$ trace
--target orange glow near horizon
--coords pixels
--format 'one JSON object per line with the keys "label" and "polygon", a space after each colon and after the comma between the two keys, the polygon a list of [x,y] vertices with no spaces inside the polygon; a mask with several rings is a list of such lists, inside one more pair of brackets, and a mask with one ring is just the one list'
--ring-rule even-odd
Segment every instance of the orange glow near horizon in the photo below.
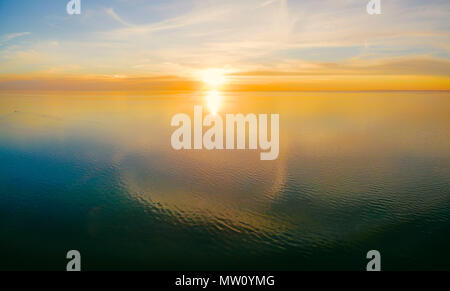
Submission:
{"label": "orange glow near horizon", "polygon": [[444,76],[418,75],[411,76],[407,75],[318,75],[292,76],[234,75],[227,77],[222,71],[206,70],[195,78],[191,78],[171,76],[129,76],[121,78],[79,75],[70,76],[48,75],[18,75],[0,76],[0,92],[79,92],[108,92],[112,93],[131,92],[146,94],[153,92],[195,92],[200,91],[209,92],[213,91],[230,92],[287,91],[381,91],[385,90],[404,91],[450,90],[450,77]]}

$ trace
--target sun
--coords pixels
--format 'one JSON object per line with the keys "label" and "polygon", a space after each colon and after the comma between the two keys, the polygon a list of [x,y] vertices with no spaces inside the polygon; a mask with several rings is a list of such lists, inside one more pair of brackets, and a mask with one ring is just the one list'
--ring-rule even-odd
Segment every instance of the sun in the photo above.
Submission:
{"label": "sun", "polygon": [[226,78],[223,70],[217,69],[208,69],[202,72],[202,81],[209,87],[213,89],[216,89],[222,85],[226,82]]}

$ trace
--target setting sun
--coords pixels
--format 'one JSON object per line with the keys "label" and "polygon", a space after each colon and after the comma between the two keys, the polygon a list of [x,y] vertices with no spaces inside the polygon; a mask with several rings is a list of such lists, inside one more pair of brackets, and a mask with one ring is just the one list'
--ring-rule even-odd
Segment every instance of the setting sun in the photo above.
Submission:
{"label": "setting sun", "polygon": [[209,69],[202,72],[202,80],[205,84],[206,85],[212,88],[216,88],[222,85],[226,82],[226,78],[224,74],[223,70],[217,69]]}

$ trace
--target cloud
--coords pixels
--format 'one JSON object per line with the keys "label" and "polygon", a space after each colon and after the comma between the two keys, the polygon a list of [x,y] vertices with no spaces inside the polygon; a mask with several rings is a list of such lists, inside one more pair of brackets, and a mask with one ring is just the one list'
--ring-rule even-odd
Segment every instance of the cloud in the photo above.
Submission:
{"label": "cloud", "polygon": [[428,56],[410,56],[402,57],[370,60],[358,59],[348,60],[342,63],[330,62],[326,63],[322,62],[308,62],[293,60],[281,63],[274,67],[266,67],[256,71],[238,72],[231,75],[237,76],[256,77],[280,77],[321,76],[363,76],[388,76],[392,75],[415,76],[437,76],[450,77],[450,60],[444,59],[439,59]]}
{"label": "cloud", "polygon": [[260,7],[264,7],[280,1],[281,0],[268,0],[260,5],[262,6]]}
{"label": "cloud", "polygon": [[125,21],[115,12],[113,8],[107,8],[106,11],[106,13],[112,17],[114,19],[125,26],[131,27],[135,25],[133,25]]}
{"label": "cloud", "polygon": [[0,45],[3,45],[8,42],[14,39],[19,38],[28,35],[32,34],[29,32],[21,32],[19,33],[14,33],[8,34],[1,36],[0,37]]}
{"label": "cloud", "polygon": [[[207,23],[216,21],[231,11],[228,9],[217,8],[213,10],[207,9],[194,10],[195,11],[179,16],[167,19],[154,23],[142,25],[126,25],[131,27],[114,30],[105,34],[107,37],[118,39],[122,39],[128,36],[132,37],[146,35],[156,32],[171,30],[177,29],[194,25]],[[112,17],[122,23],[125,22],[111,9],[107,11]]]}

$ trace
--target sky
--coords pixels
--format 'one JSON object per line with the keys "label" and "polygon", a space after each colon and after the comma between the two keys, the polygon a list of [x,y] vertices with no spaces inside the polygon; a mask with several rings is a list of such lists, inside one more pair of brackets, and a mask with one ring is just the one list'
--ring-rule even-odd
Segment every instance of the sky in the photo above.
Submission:
{"label": "sky", "polygon": [[78,90],[129,91],[198,90],[202,85],[202,75],[206,71],[217,70],[227,77],[223,90],[251,91],[258,90],[450,90],[450,2],[446,0],[381,0],[382,15],[369,15],[366,11],[367,0],[166,0],[81,0],[81,15],[69,15],[65,12],[68,0],[12,1],[0,0],[0,90]]}

